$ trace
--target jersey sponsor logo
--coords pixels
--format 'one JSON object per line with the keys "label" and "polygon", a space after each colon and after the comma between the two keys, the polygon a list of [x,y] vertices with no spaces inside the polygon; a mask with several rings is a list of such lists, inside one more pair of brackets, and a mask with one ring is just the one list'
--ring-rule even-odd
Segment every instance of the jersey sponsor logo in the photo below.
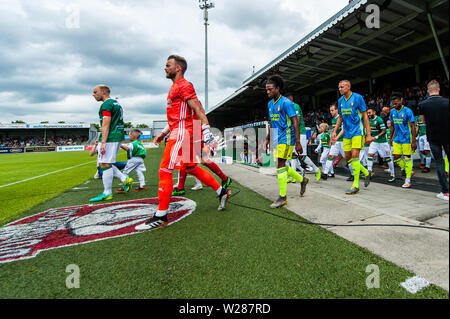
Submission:
{"label": "jersey sponsor logo", "polygon": [[[136,226],[148,220],[156,213],[158,206],[158,198],[149,198],[130,201],[98,205],[84,205],[71,207],[51,209],[11,223],[0,228],[0,263],[6,263],[19,260],[33,258],[42,251],[63,247],[77,245],[105,239],[131,235],[139,232],[135,230]],[[191,214],[195,210],[196,202],[185,198],[172,197],[167,216],[169,225]]]}

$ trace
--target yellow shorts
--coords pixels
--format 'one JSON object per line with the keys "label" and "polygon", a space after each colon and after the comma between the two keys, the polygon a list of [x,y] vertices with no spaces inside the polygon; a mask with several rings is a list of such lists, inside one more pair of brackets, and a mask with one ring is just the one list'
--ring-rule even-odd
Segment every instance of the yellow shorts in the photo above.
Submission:
{"label": "yellow shorts", "polygon": [[398,144],[394,142],[393,145],[393,155],[405,155],[409,156],[414,154],[416,152],[413,152],[411,145],[412,144]]}
{"label": "yellow shorts", "polygon": [[273,153],[274,159],[276,162],[278,158],[289,160],[292,159],[292,155],[294,150],[294,146],[292,146],[285,144],[278,144],[277,147],[274,148]]}
{"label": "yellow shorts", "polygon": [[365,138],[365,136],[356,136],[350,139],[343,139],[343,144],[344,152],[349,152],[353,149],[357,149],[364,150]]}

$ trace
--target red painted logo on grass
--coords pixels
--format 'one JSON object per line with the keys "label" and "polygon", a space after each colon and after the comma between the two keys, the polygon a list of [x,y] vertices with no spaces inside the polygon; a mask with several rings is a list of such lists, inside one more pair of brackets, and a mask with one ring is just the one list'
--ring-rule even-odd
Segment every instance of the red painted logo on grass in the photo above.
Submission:
{"label": "red painted logo on grass", "polygon": [[[33,258],[42,251],[61,247],[81,244],[111,238],[129,235],[137,233],[135,227],[151,218],[157,210],[158,202],[157,198],[152,198],[98,205],[86,205],[52,209],[14,222],[0,228],[0,263],[5,263],[23,259]],[[195,209],[196,205],[194,201],[184,198],[172,197],[167,216],[169,225],[191,214]]]}

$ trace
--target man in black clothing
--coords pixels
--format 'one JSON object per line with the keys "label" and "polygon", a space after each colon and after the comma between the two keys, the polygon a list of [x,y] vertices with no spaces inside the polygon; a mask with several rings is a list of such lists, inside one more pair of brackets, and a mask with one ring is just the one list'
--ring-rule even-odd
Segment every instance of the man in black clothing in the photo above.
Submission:
{"label": "man in black clothing", "polygon": [[444,161],[442,153],[443,148],[448,157],[449,151],[449,99],[440,96],[440,84],[435,80],[433,80],[428,83],[427,88],[429,97],[419,103],[419,113],[422,117],[422,121],[426,124],[426,130],[427,138],[429,142],[431,150],[436,162],[436,168],[439,181],[441,185],[441,193],[437,195],[438,198],[449,201],[449,186],[446,175]]}

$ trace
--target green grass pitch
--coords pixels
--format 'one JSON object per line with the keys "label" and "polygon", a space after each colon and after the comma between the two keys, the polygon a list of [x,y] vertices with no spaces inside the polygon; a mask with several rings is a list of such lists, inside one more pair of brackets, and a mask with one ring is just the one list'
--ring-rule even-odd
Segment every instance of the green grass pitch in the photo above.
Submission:
{"label": "green grass pitch", "polygon": [[[195,181],[189,177],[186,184],[187,196],[198,204],[196,210],[183,220],[167,227],[149,232],[41,252],[35,258],[0,264],[0,298],[299,298],[448,298],[447,291],[432,285],[416,294],[409,293],[399,285],[413,274],[320,227],[296,223],[256,211],[238,207],[235,203],[267,209],[270,201],[236,183],[232,183],[232,191],[238,194],[232,198],[225,211],[217,212],[218,201],[214,191],[206,188],[200,191],[190,191]],[[56,173],[0,188],[0,225],[52,208],[87,204],[89,199],[101,193],[103,189],[101,180],[94,180],[95,162]],[[75,153],[45,153],[0,156],[0,186],[96,160],[85,152]],[[161,149],[148,149],[146,178],[148,190],[144,192],[115,195],[113,201],[157,197],[158,170],[162,154]],[[66,267],[71,264],[79,265],[80,272],[80,288],[70,290],[66,286]],[[366,285],[366,266],[376,264],[380,270],[380,288],[368,289]],[[275,212],[288,217],[301,219],[284,208]],[[118,160],[125,160],[125,153],[121,151]],[[113,187],[119,187],[116,179]],[[137,180],[133,172],[131,176]]]}

